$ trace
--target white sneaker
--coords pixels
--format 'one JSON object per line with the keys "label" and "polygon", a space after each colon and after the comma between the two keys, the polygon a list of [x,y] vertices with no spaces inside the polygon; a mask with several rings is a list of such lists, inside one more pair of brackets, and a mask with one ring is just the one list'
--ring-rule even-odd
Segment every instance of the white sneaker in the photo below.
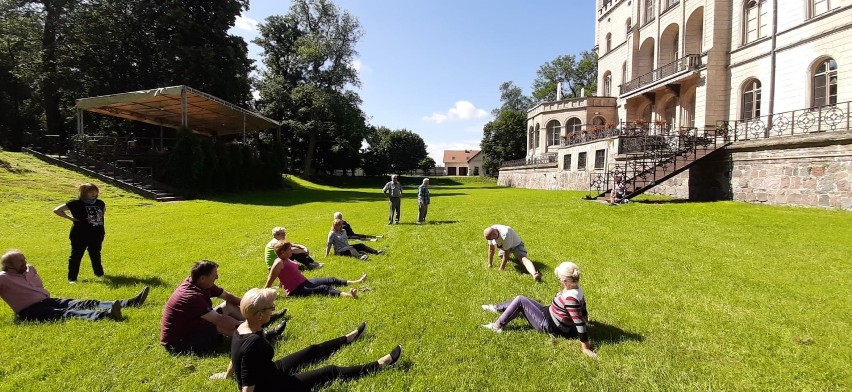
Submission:
{"label": "white sneaker", "polygon": [[501,333],[503,332],[502,329],[497,327],[496,323],[488,323],[481,326],[487,329],[491,330],[497,333]]}
{"label": "white sneaker", "polygon": [[369,258],[368,255],[362,255],[360,258],[360,260],[366,261]]}
{"label": "white sneaker", "polygon": [[323,268],[324,264],[325,263],[319,263],[315,262],[310,265],[311,270],[312,269],[319,269]]}
{"label": "white sneaker", "polygon": [[71,284],[75,284],[78,282],[74,281],[70,281],[67,283]]}
{"label": "white sneaker", "polygon": [[382,249],[383,250],[378,250],[377,253],[379,255],[385,254],[386,251]]}
{"label": "white sneaker", "polygon": [[486,304],[481,306],[483,310],[491,312],[496,314],[500,314],[502,313],[498,310],[497,310],[495,305],[491,304]]}

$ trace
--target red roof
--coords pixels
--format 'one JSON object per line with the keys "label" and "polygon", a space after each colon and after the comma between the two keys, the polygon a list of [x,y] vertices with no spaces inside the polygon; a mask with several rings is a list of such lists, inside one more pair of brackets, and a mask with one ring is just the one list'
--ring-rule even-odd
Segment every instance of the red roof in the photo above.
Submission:
{"label": "red roof", "polygon": [[444,150],[443,163],[453,163],[462,162],[466,163],[475,156],[479,154],[480,150]]}

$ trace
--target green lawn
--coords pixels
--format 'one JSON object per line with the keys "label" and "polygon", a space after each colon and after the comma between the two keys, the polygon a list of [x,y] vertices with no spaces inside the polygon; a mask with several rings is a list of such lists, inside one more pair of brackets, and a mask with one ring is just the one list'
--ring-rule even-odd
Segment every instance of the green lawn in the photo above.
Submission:
{"label": "green lawn", "polygon": [[[638,202],[616,207],[580,200],[584,193],[498,188],[492,181],[434,178],[429,226],[413,226],[416,215],[415,186],[409,186],[402,206],[404,225],[386,226],[386,204],[379,190],[383,181],[361,183],[351,180],[319,185],[293,180],[293,190],[246,194],[215,199],[159,204],[109,186],[100,189],[108,208],[104,263],[109,280],[94,279],[86,256],[78,285],[68,285],[65,279],[69,224],[50,213],[55,206],[72,198],[83,176],[44,164],[26,155],[0,152],[0,249],[22,248],[54,296],[112,299],[132,297],[145,283],[153,287],[145,307],[125,310],[125,321],[70,321],[38,324],[16,323],[8,306],[0,304],[0,390],[236,390],[234,381],[208,381],[209,374],[224,370],[228,357],[171,356],[157,343],[163,304],[196,260],[206,258],[220,262],[220,286],[238,295],[265,282],[262,249],[274,225],[286,226],[289,238],[322,254],[333,211],[342,211],[357,232],[386,235],[374,244],[389,251],[366,262],[341,257],[317,258],[327,266],[306,275],[355,279],[364,271],[370,276],[360,300],[321,297],[277,300],[293,315],[283,340],[277,344],[278,356],[347,332],[365,319],[369,324],[364,340],[345,348],[324,363],[351,364],[377,359],[399,342],[404,346],[403,360],[397,368],[358,380],[328,385],[327,391],[442,391],[697,390],[849,390],[852,386],[852,220],[850,212],[764,206],[732,202],[702,203]],[[596,362],[582,355],[576,341],[554,340],[516,320],[500,336],[479,326],[495,319],[479,307],[522,294],[547,302],[559,288],[551,270],[565,259],[579,263],[593,326],[589,332],[600,356]],[[503,272],[485,268],[486,247],[481,230],[492,223],[511,224],[519,233],[546,277],[540,285],[511,266]]]}

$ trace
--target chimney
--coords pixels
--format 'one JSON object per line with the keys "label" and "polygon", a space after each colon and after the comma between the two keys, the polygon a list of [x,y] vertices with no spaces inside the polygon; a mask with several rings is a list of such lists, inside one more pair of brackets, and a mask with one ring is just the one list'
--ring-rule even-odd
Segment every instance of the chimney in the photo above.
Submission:
{"label": "chimney", "polygon": [[584,97],[586,96],[585,92],[585,88],[583,88],[585,87],[581,88],[580,97]]}
{"label": "chimney", "polygon": [[556,93],[556,100],[558,101],[563,99],[562,82],[558,82],[557,84]]}

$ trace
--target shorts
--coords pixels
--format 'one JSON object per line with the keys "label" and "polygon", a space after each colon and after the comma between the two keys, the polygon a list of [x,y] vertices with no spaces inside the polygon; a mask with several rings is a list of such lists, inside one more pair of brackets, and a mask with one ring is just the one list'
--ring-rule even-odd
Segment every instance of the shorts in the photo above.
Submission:
{"label": "shorts", "polygon": [[[523,240],[517,247],[511,249],[510,252],[515,255],[516,258],[520,260],[524,257],[527,257],[527,252],[524,245],[524,244]],[[498,253],[498,256],[502,258],[504,254],[504,250],[500,249]]]}

